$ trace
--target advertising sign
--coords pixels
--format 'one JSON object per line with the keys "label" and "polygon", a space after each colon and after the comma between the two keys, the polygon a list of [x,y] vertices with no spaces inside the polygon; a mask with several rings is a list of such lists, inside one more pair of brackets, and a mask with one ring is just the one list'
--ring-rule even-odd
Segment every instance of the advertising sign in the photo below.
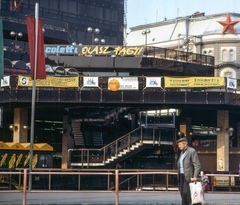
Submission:
{"label": "advertising sign", "polygon": [[1,87],[5,87],[10,86],[10,76],[4,76],[3,80],[2,78],[1,81]]}
{"label": "advertising sign", "polygon": [[128,46],[118,46],[110,45],[112,46],[104,45],[96,45],[90,46],[80,45],[82,46],[76,45],[54,45],[50,44],[52,45],[45,45],[45,54],[48,55],[54,55],[58,54],[63,55],[77,55],[81,56],[88,55],[113,55],[118,56],[135,55],[133,56],[139,55],[143,55],[144,47],[140,46],[132,46],[134,47]]}
{"label": "advertising sign", "polygon": [[[39,87],[46,87],[71,88],[78,88],[79,86],[79,77],[63,77],[47,76],[47,78],[45,79],[37,79],[36,82],[36,86]],[[32,86],[32,81],[31,77],[22,76],[18,76],[18,86],[21,86],[28,87]]]}
{"label": "advertising sign", "polygon": [[161,87],[161,77],[146,77],[146,87]]}
{"label": "advertising sign", "polygon": [[83,77],[83,87],[98,87],[98,77]]}
{"label": "advertising sign", "polygon": [[228,78],[227,79],[227,88],[230,89],[237,89],[237,80],[236,79]]}
{"label": "advertising sign", "polygon": [[[221,176],[222,177],[218,176],[220,177],[214,177],[214,185],[217,186],[222,186],[226,187],[224,186],[228,187],[229,185],[229,177]],[[231,185],[231,186],[235,186],[235,179],[234,177],[230,177],[231,183],[230,181]]]}
{"label": "advertising sign", "polygon": [[112,77],[108,79],[108,89],[112,91],[123,90],[138,90],[138,78],[136,77]]}
{"label": "advertising sign", "polygon": [[178,78],[164,77],[164,82],[165,88],[194,88],[199,87],[197,88],[208,87],[221,87],[225,86],[225,81],[224,77],[192,77]]}

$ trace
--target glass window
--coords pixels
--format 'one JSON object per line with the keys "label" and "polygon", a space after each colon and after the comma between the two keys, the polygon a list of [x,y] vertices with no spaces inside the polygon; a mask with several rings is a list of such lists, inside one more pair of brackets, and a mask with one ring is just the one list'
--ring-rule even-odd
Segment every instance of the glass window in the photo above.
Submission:
{"label": "glass window", "polygon": [[78,3],[78,12],[80,15],[84,15],[87,14],[86,4],[80,3]]}
{"label": "glass window", "polygon": [[222,60],[223,62],[227,61],[227,50],[223,50],[222,53]]}
{"label": "glass window", "polygon": [[93,17],[95,16],[95,10],[94,6],[90,5],[88,5],[87,8],[87,15]]}
{"label": "glass window", "polygon": [[111,44],[113,45],[117,45],[117,38],[116,37],[112,37],[111,40]]}
{"label": "glass window", "polygon": [[213,55],[213,54],[212,50],[209,50],[208,55]]}
{"label": "glass window", "polygon": [[69,8],[68,6],[69,10],[67,11],[70,13],[72,13],[76,14],[77,12],[77,6],[76,2],[70,1],[68,1],[69,5],[68,3]]}
{"label": "glass window", "polygon": [[60,1],[60,10],[63,11],[68,12],[68,2],[66,1]]}
{"label": "glass window", "polygon": [[104,12],[104,19],[110,21],[111,21],[111,10],[109,9],[105,9]]}
{"label": "glass window", "polygon": [[234,50],[231,49],[229,52],[229,61],[234,61],[235,60],[234,55]]}

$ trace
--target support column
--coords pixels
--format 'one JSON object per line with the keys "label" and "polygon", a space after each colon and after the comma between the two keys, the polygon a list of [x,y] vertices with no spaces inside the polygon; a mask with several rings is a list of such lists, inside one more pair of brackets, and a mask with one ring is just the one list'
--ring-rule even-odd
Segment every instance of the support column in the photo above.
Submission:
{"label": "support column", "polygon": [[184,133],[183,134],[182,138],[183,137],[186,137],[188,140],[189,145],[191,145],[192,141],[192,139],[190,133],[192,131],[191,118],[187,118],[189,117],[186,118],[180,122],[180,132]]}
{"label": "support column", "polygon": [[68,122],[68,116],[63,116],[63,127],[62,144],[62,164],[61,168],[63,169],[67,169],[68,167],[68,149],[74,148],[74,141],[72,137],[70,136],[71,126]]}
{"label": "support column", "polygon": [[240,122],[238,122],[237,125],[237,135],[236,133],[237,141],[237,147],[240,147]]}
{"label": "support column", "polygon": [[13,142],[27,142],[28,140],[28,129],[24,129],[23,126],[28,126],[28,110],[24,108],[15,108],[14,111],[14,120],[13,125],[14,123],[13,136]]}
{"label": "support column", "polygon": [[221,128],[221,132],[217,132],[217,171],[229,171],[229,133],[227,129],[229,128],[229,112],[226,110],[218,110],[217,113],[217,127]]}
{"label": "support column", "polygon": [[131,120],[132,118],[131,123],[131,130],[134,130],[136,127],[136,119],[137,113],[133,113],[132,115],[131,113]]}

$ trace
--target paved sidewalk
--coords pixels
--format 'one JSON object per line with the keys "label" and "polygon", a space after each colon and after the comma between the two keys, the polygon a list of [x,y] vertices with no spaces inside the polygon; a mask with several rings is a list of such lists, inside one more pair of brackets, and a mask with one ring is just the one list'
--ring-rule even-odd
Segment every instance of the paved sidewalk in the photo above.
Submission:
{"label": "paved sidewalk", "polygon": [[[28,205],[55,205],[60,204],[69,205],[114,205],[116,201],[116,196],[115,192],[99,191],[92,191],[70,192],[62,191],[64,192],[35,192],[27,193],[27,201],[26,199]],[[179,192],[171,192],[143,191],[135,192],[119,192],[119,205],[180,205],[180,197]],[[205,205],[240,205],[240,193],[221,193],[205,193]],[[0,194],[0,205],[22,205],[22,200],[23,194],[18,192],[5,192],[1,191]]]}

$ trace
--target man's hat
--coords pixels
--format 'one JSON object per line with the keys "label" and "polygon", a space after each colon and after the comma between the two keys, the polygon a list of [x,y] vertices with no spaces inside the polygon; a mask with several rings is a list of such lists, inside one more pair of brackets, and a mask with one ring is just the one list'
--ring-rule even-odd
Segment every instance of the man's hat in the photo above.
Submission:
{"label": "man's hat", "polygon": [[183,142],[187,142],[187,138],[185,137],[179,139],[175,142],[178,143]]}

